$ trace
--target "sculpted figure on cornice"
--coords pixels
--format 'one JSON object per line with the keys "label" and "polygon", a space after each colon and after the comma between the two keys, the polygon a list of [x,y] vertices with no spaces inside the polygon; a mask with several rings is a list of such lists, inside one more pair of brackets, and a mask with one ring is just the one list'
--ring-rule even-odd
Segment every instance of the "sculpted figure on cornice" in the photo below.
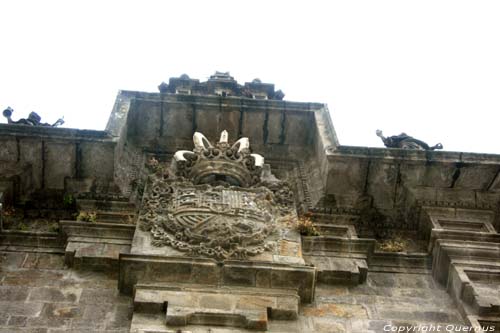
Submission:
{"label": "sculpted figure on cornice", "polygon": [[376,135],[381,138],[384,144],[388,148],[414,149],[419,150],[430,150],[443,149],[441,142],[433,146],[430,146],[425,142],[412,137],[403,132],[401,134],[388,137],[383,136],[383,132],[381,130],[377,130]]}
{"label": "sculpted figure on cornice", "polygon": [[8,124],[17,124],[33,126],[54,127],[60,126],[60,125],[64,124],[64,120],[61,118],[57,120],[54,124],[42,123],[41,122],[41,117],[35,112],[31,112],[28,117],[29,118],[22,118],[16,121],[12,120],[12,115],[14,111],[11,107],[7,107],[3,112],[3,117],[7,118]]}

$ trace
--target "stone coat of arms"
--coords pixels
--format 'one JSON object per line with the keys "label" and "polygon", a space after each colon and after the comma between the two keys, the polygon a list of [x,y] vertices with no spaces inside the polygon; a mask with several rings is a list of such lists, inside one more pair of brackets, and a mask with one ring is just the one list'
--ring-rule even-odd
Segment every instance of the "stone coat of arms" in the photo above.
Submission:
{"label": "stone coat of arms", "polygon": [[287,206],[292,202],[293,194],[286,185],[273,177],[271,183],[263,181],[261,175],[265,160],[262,156],[250,153],[248,138],[242,138],[232,145],[227,144],[227,132],[223,131],[219,142],[214,146],[200,133],[194,133],[194,151],[179,151],[175,154],[170,167],[167,172],[153,174],[149,177],[144,196],[140,218],[142,230],[151,232],[153,246],[169,246],[190,255],[210,257],[217,259],[242,258],[259,254],[274,247],[272,234],[275,230],[276,220]]}

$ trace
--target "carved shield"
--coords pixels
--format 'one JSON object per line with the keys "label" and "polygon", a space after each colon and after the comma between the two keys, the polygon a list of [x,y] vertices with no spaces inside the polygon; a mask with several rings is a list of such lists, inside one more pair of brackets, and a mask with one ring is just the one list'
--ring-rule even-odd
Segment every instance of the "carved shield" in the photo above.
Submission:
{"label": "carved shield", "polygon": [[171,182],[155,179],[146,191],[141,214],[141,227],[152,232],[154,246],[170,246],[180,251],[193,255],[207,256],[219,259],[232,258],[242,258],[260,253],[272,247],[272,242],[266,241],[274,229],[274,218],[276,211],[272,192],[265,187],[251,188],[245,188],[224,186],[194,185],[189,182]]}

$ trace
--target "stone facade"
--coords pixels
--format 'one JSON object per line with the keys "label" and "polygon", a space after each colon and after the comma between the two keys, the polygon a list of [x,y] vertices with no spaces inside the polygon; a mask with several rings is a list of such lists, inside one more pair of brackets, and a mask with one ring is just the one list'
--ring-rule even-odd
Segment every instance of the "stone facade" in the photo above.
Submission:
{"label": "stone facade", "polygon": [[192,332],[500,332],[500,156],[418,149],[352,147],[339,145],[328,111],[324,104],[282,101],[284,94],[258,79],[240,86],[228,73],[217,73],[204,83],[183,75],[159,86],[160,93],[120,91],[105,132],[10,124],[0,125],[0,259],[0,332],[134,332],[141,333]]}

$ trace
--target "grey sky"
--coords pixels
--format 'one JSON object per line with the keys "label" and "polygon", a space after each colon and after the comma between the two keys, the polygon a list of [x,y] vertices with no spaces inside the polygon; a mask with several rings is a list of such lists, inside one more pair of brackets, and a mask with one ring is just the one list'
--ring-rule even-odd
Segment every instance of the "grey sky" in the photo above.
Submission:
{"label": "grey sky", "polygon": [[217,70],[228,71],[241,83],[258,77],[264,82],[271,82],[284,91],[286,101],[327,102],[341,145],[383,146],[374,133],[378,127],[390,136],[404,131],[431,144],[442,142],[446,150],[500,153],[500,132],[498,126],[500,105],[500,1],[490,1],[240,1],[1,1],[2,25],[0,32],[0,108],[11,106],[15,111],[13,118],[25,117],[33,109],[48,123],[64,115],[67,127],[103,129],[119,89],[156,92],[159,82],[184,73],[203,80]]}

